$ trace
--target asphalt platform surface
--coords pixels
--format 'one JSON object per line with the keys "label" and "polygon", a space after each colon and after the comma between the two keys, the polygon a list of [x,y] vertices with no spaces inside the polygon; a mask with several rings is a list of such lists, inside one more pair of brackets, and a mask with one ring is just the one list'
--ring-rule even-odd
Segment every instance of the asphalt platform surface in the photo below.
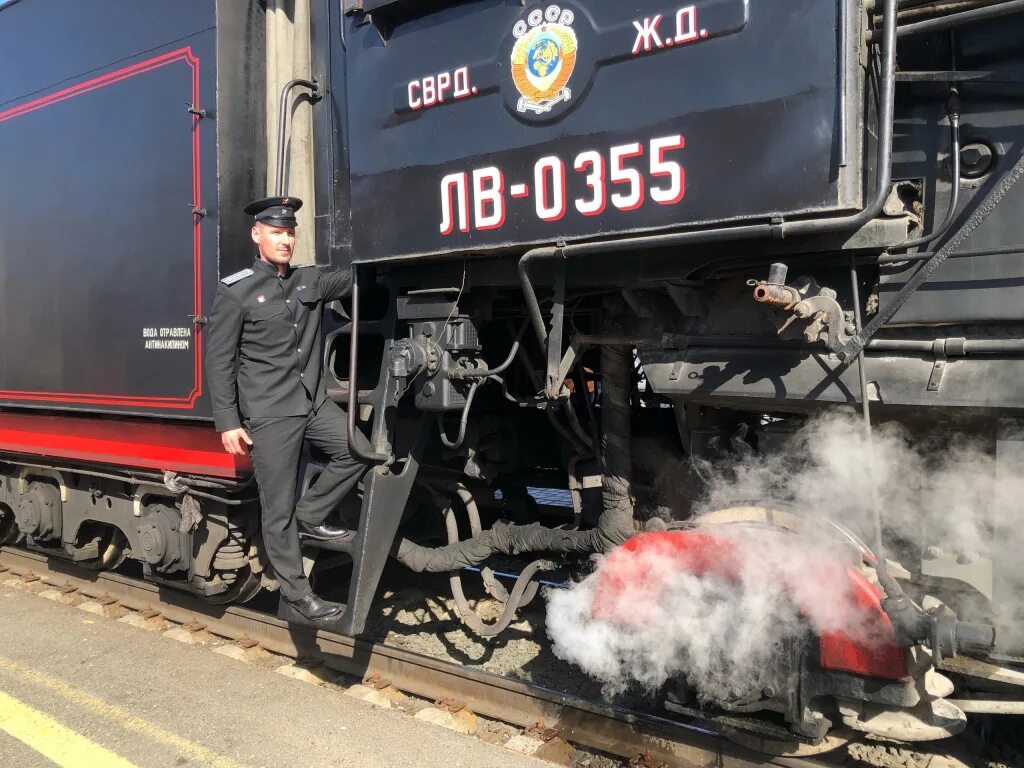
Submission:
{"label": "asphalt platform surface", "polygon": [[55,765],[79,768],[179,768],[210,766],[217,768],[386,766],[464,768],[524,768],[548,764],[414,718],[402,712],[378,708],[333,689],[318,687],[196,647],[0,585],[0,768],[51,768]]}

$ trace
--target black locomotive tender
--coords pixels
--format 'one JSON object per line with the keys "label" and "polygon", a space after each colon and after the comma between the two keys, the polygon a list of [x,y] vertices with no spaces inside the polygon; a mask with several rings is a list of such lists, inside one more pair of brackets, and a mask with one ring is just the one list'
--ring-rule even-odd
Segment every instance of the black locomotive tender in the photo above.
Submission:
{"label": "black locomotive tender", "polygon": [[[221,602],[244,601],[274,582],[261,565],[258,520],[247,464],[225,454],[212,427],[202,365],[203,326],[219,278],[246,267],[253,255],[242,205],[301,173],[312,179],[311,225],[301,231],[321,264],[354,265],[352,298],[331,308],[325,359],[333,397],[347,408],[350,428],[368,435],[370,473],[349,511],[351,575],[344,630],[359,634],[389,556],[421,572],[481,563],[477,553],[561,550],[566,561],[613,549],[644,525],[637,497],[667,459],[679,466],[737,438],[766,450],[810,413],[850,403],[925,435],[957,416],[1011,474],[1020,437],[1007,420],[1024,408],[1021,278],[1024,273],[1024,25],[1021,0],[694,0],[476,0],[311,0],[309,79],[271,73],[264,5],[226,0],[95,0],[86,7],[52,0],[8,0],[0,5],[0,319],[0,540],[98,569],[140,560],[146,579]],[[809,656],[781,688],[742,705],[745,712],[777,713],[800,741],[818,745],[832,725],[917,740],[956,732],[966,719],[926,662],[885,680],[871,666],[828,670]],[[970,711],[1024,712],[1012,626],[960,622],[949,609],[923,612],[902,590],[922,581],[1000,613],[987,584],[1002,563],[923,560],[905,558],[900,581],[878,566],[886,613],[905,652],[970,656],[957,685],[998,687],[1000,700],[976,702]],[[548,522],[525,493],[529,485],[571,489],[576,529],[488,525],[499,517]],[[485,636],[498,633],[536,590],[534,562],[511,591],[491,586],[507,603],[498,625],[488,625],[462,601],[467,626]],[[464,530],[449,511],[449,549],[428,548],[422,536],[447,506],[469,516]],[[304,109],[311,120],[312,148],[299,156],[288,143],[288,118]]]}

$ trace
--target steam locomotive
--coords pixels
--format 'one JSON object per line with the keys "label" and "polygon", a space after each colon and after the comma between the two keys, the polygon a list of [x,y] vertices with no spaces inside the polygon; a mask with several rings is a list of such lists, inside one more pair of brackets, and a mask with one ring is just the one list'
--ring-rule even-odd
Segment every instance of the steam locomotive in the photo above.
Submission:
{"label": "steam locomotive", "polygon": [[[261,552],[258,505],[248,462],[223,452],[212,422],[202,363],[203,331],[218,279],[246,267],[253,256],[243,204],[274,189],[301,197],[299,261],[353,267],[353,294],[329,308],[324,362],[331,396],[346,408],[350,441],[369,468],[359,492],[338,513],[353,535],[309,557],[343,558],[352,566],[342,631],[361,633],[389,558],[417,572],[448,572],[466,627],[488,638],[508,627],[550,568],[585,576],[593,555],[604,555],[590,619],[628,625],[636,586],[671,590],[671,582],[651,578],[650,552],[687,577],[735,582],[745,559],[735,535],[831,542],[818,572],[839,573],[809,596],[781,575],[777,586],[807,617],[819,606],[854,605],[871,631],[809,626],[772,650],[763,680],[709,705],[692,697],[693,681],[676,675],[659,696],[680,717],[726,712],[740,736],[791,740],[802,751],[827,749],[838,728],[912,741],[959,732],[969,716],[1023,713],[1020,625],[1008,579],[1020,554],[998,547],[1002,510],[980,495],[973,511],[984,535],[967,551],[938,528],[899,536],[873,472],[857,479],[871,500],[854,523],[780,497],[708,502],[708,475],[724,464],[789,456],[801,428],[842,405],[859,410],[869,446],[886,424],[923,443],[966,434],[986,459],[984,484],[997,491],[1022,473],[1024,206],[1024,25],[1021,0],[634,0],[379,0],[230,2],[226,0],[95,0],[86,8],[49,0],[0,2],[0,319],[0,541],[101,570],[137,560],[146,579],[217,602],[242,602],[276,585]],[[462,590],[463,568],[477,566],[503,610],[493,623],[475,611]],[[514,585],[504,587],[487,567],[494,554],[519,562]],[[559,488],[568,506],[537,504],[532,488]],[[318,473],[317,455],[301,466],[300,488]]]}

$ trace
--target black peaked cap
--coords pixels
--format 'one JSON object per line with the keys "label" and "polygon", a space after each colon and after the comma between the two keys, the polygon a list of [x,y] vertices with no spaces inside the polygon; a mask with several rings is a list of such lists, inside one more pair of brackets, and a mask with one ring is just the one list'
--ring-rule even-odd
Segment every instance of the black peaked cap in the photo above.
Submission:
{"label": "black peaked cap", "polygon": [[304,203],[301,199],[294,197],[269,197],[252,202],[243,209],[245,214],[254,216],[256,221],[272,226],[293,228],[297,226],[297,220],[295,214]]}

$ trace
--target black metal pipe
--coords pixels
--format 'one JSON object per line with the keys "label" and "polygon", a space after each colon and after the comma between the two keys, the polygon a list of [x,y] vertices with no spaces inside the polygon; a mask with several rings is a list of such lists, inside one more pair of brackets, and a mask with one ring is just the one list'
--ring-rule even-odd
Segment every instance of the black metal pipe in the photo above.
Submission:
{"label": "black metal pipe", "polygon": [[905,340],[873,339],[866,348],[876,351],[908,352],[917,353],[931,353],[935,348],[935,344],[939,343],[945,346],[951,342],[958,347],[962,347],[962,354],[952,356],[947,349],[946,355],[950,357],[996,355],[1013,355],[1024,354],[1024,339],[941,339],[933,341],[927,340]]}
{"label": "black metal pipe", "polygon": [[[13,458],[10,462],[13,466],[52,470],[57,472],[71,474],[75,473],[88,476],[128,483],[149,483],[155,486],[163,486],[169,494],[180,495],[166,486],[161,475],[147,473],[115,474],[80,468],[65,467],[32,463],[27,463]],[[249,498],[245,497],[231,498],[199,491],[189,485],[187,489],[187,493],[231,506],[237,506],[258,501],[258,497]],[[248,483],[243,483],[239,488],[245,487]],[[223,490],[232,490],[227,487]]]}
{"label": "black metal pipe", "polygon": [[[950,14],[927,20],[900,26],[897,30],[897,37],[902,38],[908,36],[950,29],[971,22],[999,17],[1005,15],[1024,11],[1024,0],[1009,0],[1008,2]],[[878,36],[878,29],[869,33],[868,40],[874,42]]]}
{"label": "black metal pipe", "polygon": [[522,405],[537,406],[544,398],[536,398],[529,400],[515,396],[508,391],[508,383],[499,375],[492,375],[488,377],[488,381],[492,381],[498,384],[501,389],[503,398],[508,401],[517,405]]}
{"label": "black metal pipe", "polygon": [[444,425],[443,414],[438,414],[437,420],[441,441],[448,448],[454,450],[460,448],[464,441],[471,407],[477,391],[482,382],[478,380],[473,382],[470,387],[466,400],[461,412],[459,427],[459,431],[456,439],[452,442],[447,436]]}
{"label": "black metal pipe", "polygon": [[997,630],[993,625],[971,622],[959,621],[956,626],[956,652],[967,654],[987,653],[997,646]]}
{"label": "black metal pipe", "polygon": [[557,257],[581,257],[617,251],[642,250],[676,246],[686,246],[725,241],[825,234],[830,232],[861,227],[880,212],[889,194],[891,181],[891,151],[893,128],[895,77],[896,0],[884,0],[884,15],[878,127],[877,170],[875,189],[869,203],[860,211],[854,214],[824,218],[686,231],[534,248],[519,259],[518,270],[529,314],[542,349],[546,346],[547,330],[529,274],[529,265],[535,261]]}
{"label": "black metal pipe", "polygon": [[275,186],[275,196],[284,196],[284,186],[285,138],[285,133],[287,124],[288,102],[288,97],[294,88],[300,86],[310,88],[313,101],[320,100],[317,80],[293,79],[283,86],[279,101],[278,137]]}
{"label": "black metal pipe", "polygon": [[[926,18],[933,18],[957,12],[975,9],[986,6],[997,5],[1007,0],[916,0],[912,3],[905,0],[898,0],[898,24],[905,25]],[[876,23],[872,28],[878,28]]]}
{"label": "black metal pipe", "polygon": [[927,340],[881,339],[873,339],[866,347],[875,351],[896,352],[921,353],[929,353],[933,351],[934,347],[933,341]]}
{"label": "black metal pipe", "polygon": [[[926,261],[935,255],[937,251],[927,251],[913,254],[883,254],[876,258],[865,259],[862,263],[866,264],[889,265],[909,262]],[[959,251],[949,255],[949,258],[963,258],[1019,254],[1024,253],[1024,244],[997,248],[991,248]]]}
{"label": "black metal pipe", "polygon": [[518,263],[518,271],[530,319],[542,351],[546,350],[547,330],[536,293],[529,275],[529,267],[531,262],[554,257],[558,252],[557,248],[544,247],[531,250],[522,256]]}
{"label": "black metal pipe", "polygon": [[665,340],[664,336],[655,337],[631,334],[577,334],[573,339],[580,347],[610,345],[627,345],[632,347],[643,346],[657,346],[663,344]]}
{"label": "black metal pipe", "polygon": [[347,438],[349,450],[356,459],[371,463],[385,463],[390,457],[382,453],[362,450],[356,439],[356,418],[358,407],[358,353],[360,313],[359,304],[359,268],[353,264],[352,271],[349,362],[347,404]]}
{"label": "black metal pipe", "polygon": [[950,135],[951,151],[951,197],[946,215],[940,224],[929,234],[901,244],[899,248],[903,250],[919,247],[925,245],[938,239],[947,233],[952,225],[959,205],[960,185],[960,151],[959,128],[959,106],[956,111],[949,114],[951,137]]}
{"label": "black metal pipe", "polygon": [[902,3],[898,19],[901,24],[907,24],[927,18],[934,18],[942,15],[976,9],[980,7],[996,5],[1006,0],[950,0],[943,2],[936,2],[932,0],[930,2],[920,3],[915,7],[911,8],[905,7]]}
{"label": "black metal pipe", "polygon": [[[748,336],[688,336],[680,334],[668,334],[656,336],[600,334],[578,334],[573,341],[581,347],[628,345],[634,347],[659,348],[684,350],[689,347],[745,348],[820,351],[821,347],[807,344],[794,340],[780,340],[768,337]],[[1024,339],[975,339],[953,338],[927,339],[874,339],[868,342],[866,349],[877,352],[932,353],[937,342],[946,348],[946,354],[951,357],[982,355],[1011,355],[1024,354]],[[962,353],[951,353],[949,347],[962,348]]]}
{"label": "black metal pipe", "polygon": [[1024,352],[1024,339],[1004,339],[1000,340],[976,340],[966,342],[966,354],[997,354],[1017,352]]}
{"label": "black metal pipe", "polygon": [[[862,254],[858,256],[858,266],[902,264],[929,260],[937,251],[932,250],[906,254],[900,253]],[[719,259],[718,268],[701,276],[704,281],[720,279],[736,274],[744,274],[754,267],[762,267],[764,258]],[[962,250],[949,254],[947,258],[954,259],[991,256],[1024,254],[1024,244],[995,248],[987,248],[968,250]],[[820,254],[793,254],[790,258],[790,263],[820,260]],[[721,267],[721,264],[728,264],[728,267]],[[898,248],[906,247],[902,245]]]}

